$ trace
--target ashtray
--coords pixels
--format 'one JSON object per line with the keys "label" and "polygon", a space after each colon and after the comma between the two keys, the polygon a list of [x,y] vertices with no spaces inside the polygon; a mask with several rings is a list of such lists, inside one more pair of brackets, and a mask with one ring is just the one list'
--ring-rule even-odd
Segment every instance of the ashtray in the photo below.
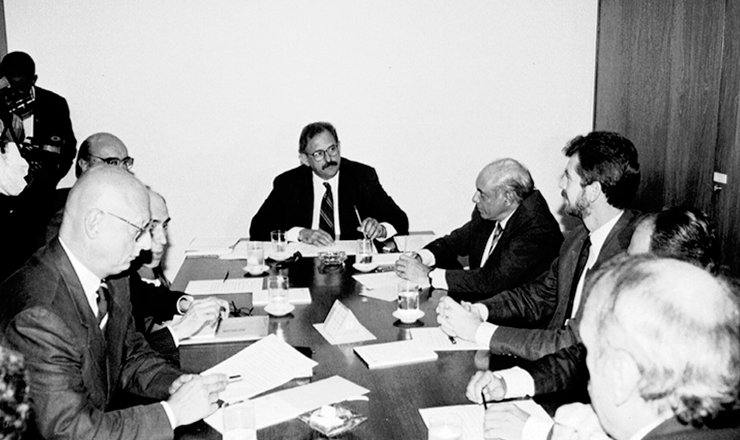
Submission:
{"label": "ashtray", "polygon": [[328,250],[330,251],[322,251],[317,254],[322,264],[327,265],[325,266],[342,265],[347,258],[344,251]]}
{"label": "ashtray", "polygon": [[368,418],[349,409],[338,405],[327,405],[310,412],[302,414],[297,418],[307,424],[313,429],[328,437],[338,435],[348,431],[366,420]]}

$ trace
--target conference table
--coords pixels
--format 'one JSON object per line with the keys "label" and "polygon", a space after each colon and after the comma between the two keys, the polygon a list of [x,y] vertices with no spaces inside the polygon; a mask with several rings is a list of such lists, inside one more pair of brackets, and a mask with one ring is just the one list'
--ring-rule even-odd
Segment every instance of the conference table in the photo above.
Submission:
{"label": "conference table", "polygon": [[[310,304],[297,306],[287,317],[269,317],[269,333],[276,335],[295,347],[307,347],[316,363],[311,379],[293,380],[279,390],[338,375],[369,390],[367,401],[348,401],[341,404],[367,417],[366,421],[338,438],[353,439],[427,439],[427,429],[418,410],[422,408],[471,403],[464,397],[467,383],[476,370],[489,366],[488,351],[459,351],[439,352],[437,361],[370,370],[352,349],[359,344],[371,344],[410,339],[410,328],[437,326],[435,309],[440,298],[447,293],[442,290],[424,289],[420,296],[420,308],[425,315],[414,324],[404,324],[392,316],[397,304],[359,295],[364,287],[351,277],[358,272],[353,267],[354,257],[350,255],[342,266],[325,266],[316,258],[301,258],[289,264],[270,262],[269,275],[285,275],[289,277],[290,287],[309,287],[312,300]],[[377,339],[355,344],[332,345],[314,329],[313,324],[323,322],[335,300],[340,300]],[[184,290],[190,280],[219,279],[249,276],[243,269],[245,260],[221,260],[216,257],[187,257],[173,282],[173,289]],[[200,372],[213,366],[248,346],[249,342],[180,346],[182,368],[191,372]],[[258,439],[315,439],[324,437],[299,420],[294,419],[258,431]],[[189,426],[177,428],[176,439],[220,439],[222,435],[202,421]],[[221,297],[235,302],[237,307],[251,307],[251,293],[225,295]],[[505,368],[515,364],[515,358],[497,355],[492,362],[496,367]],[[252,315],[267,315],[263,307],[253,307]]]}

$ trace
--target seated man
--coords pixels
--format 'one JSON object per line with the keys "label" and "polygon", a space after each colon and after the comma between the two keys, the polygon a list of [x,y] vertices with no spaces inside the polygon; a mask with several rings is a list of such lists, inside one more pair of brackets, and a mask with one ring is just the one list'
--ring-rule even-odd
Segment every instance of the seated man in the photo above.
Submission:
{"label": "seated man", "polygon": [[[479,372],[472,378],[469,386],[476,390],[485,385],[493,400],[566,391],[573,393],[580,398],[585,395],[588,376],[586,364],[586,351],[578,331],[578,321],[573,319],[559,336],[563,338],[567,333],[576,341],[573,345],[522,366],[496,372]],[[635,255],[648,252],[664,257],[680,259],[701,268],[708,269],[713,267],[712,253],[714,246],[714,232],[708,218],[699,210],[693,208],[675,207],[644,215],[638,222],[628,248],[628,254]],[[524,427],[529,434],[541,428],[536,420],[526,420]],[[499,421],[506,419],[514,420],[518,418],[514,411],[497,415]],[[558,336],[542,334],[543,338]]]}
{"label": "seated man", "polygon": [[544,328],[551,332],[563,328],[569,320],[580,314],[584,279],[588,271],[627,249],[638,213],[625,209],[636,193],[640,176],[636,150],[632,142],[616,133],[594,132],[584,136],[577,136],[563,150],[569,160],[559,185],[566,203],[565,212],[580,218],[584,224],[571,233],[562,245],[558,258],[551,265],[549,271],[533,282],[496,294],[489,299],[474,305],[466,304],[462,306],[448,297],[442,298],[438,307],[438,321],[448,334],[489,346],[496,352],[510,353],[530,359],[537,358],[545,352],[551,352],[571,344],[572,340],[564,340],[561,346],[544,346],[549,343],[528,333],[522,334],[520,328]]}
{"label": "seated man", "polygon": [[[545,271],[556,257],[563,238],[559,227],[540,192],[534,188],[534,183],[528,170],[514,159],[499,159],[484,167],[476,179],[476,191],[472,200],[476,205],[471,220],[455,231],[430,243],[414,257],[402,255],[396,263],[396,273],[402,278],[422,284],[430,283],[432,287],[447,290],[456,297],[471,300],[485,299],[497,292],[510,289],[535,279]],[[468,257],[470,270],[462,270],[458,261],[459,256]]]}
{"label": "seated man", "polygon": [[559,408],[555,418],[557,424],[553,439],[607,439],[606,434],[615,440],[668,439],[740,439],[740,427],[736,414],[730,424],[714,429],[708,427],[722,410],[737,404],[740,375],[740,337],[740,309],[737,296],[725,282],[694,266],[681,261],[644,256],[617,262],[605,272],[596,274],[591,295],[586,305],[580,329],[588,353],[586,361],[590,375],[589,393],[592,405],[575,404]]}
{"label": "seated man", "polygon": [[[142,252],[135,262],[131,270],[127,272],[131,281],[131,298],[136,329],[143,334],[150,346],[179,367],[179,342],[193,335],[205,325],[215,324],[208,317],[216,315],[222,310],[230,310],[227,301],[213,297],[195,300],[192,296],[169,290],[170,283],[166,278],[161,266],[168,240],[167,229],[170,219],[165,200],[161,195],[150,189],[149,193],[152,218],[151,230],[152,240],[151,250]],[[174,315],[185,315],[171,323]]]}
{"label": "seated man", "polygon": [[365,237],[384,241],[396,234],[408,234],[408,219],[406,215],[383,189],[373,168],[341,157],[340,143],[335,128],[327,122],[318,122],[307,125],[302,131],[299,140],[299,159],[302,165],[286,172],[275,178],[272,191],[252,220],[250,228],[250,239],[268,241],[272,230],[286,231],[286,240],[303,242],[319,245],[328,245],[340,237],[347,240]]}
{"label": "seated man", "polygon": [[[140,251],[150,248],[151,239],[149,231],[151,218],[147,188],[131,174],[113,167],[99,167],[86,173],[76,183],[70,192],[58,238],[40,250],[0,286],[0,328],[5,344],[25,356],[35,417],[32,427],[37,437],[61,439],[155,439],[172,438],[174,428],[195,422],[216,411],[220,391],[225,389],[227,381],[224,375],[186,375],[156,354],[134,328],[127,278],[112,278],[127,269]],[[132,394],[161,400],[157,403],[111,411],[111,395],[122,389]]]}

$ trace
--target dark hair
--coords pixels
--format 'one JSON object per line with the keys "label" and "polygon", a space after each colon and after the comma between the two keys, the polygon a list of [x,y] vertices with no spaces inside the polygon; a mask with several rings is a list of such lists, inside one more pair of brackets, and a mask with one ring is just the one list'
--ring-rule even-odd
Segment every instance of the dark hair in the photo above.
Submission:
{"label": "dark hair", "polygon": [[632,142],[617,133],[609,132],[592,132],[585,136],[578,136],[569,142],[563,151],[568,158],[578,153],[579,163],[576,170],[582,181],[582,187],[597,181],[600,183],[608,203],[616,208],[625,209],[635,196],[639,185],[640,175],[637,151]]}
{"label": "dark hair", "polygon": [[28,380],[26,374],[22,355],[4,347],[0,347],[0,438],[12,440],[20,438],[25,429],[30,410],[30,401]]}
{"label": "dark hair", "polygon": [[75,161],[75,175],[78,179],[82,173],[82,170],[79,164],[79,159],[88,160],[90,157],[90,151],[92,135],[88,137],[79,145],[77,157]]}
{"label": "dark hair", "polygon": [[317,135],[323,132],[327,132],[332,135],[337,143],[339,143],[339,139],[335,129],[329,122],[314,122],[303,128],[299,138],[299,153],[304,153],[307,145],[310,140]]}
{"label": "dark hair", "polygon": [[16,51],[7,54],[0,63],[0,76],[23,77],[32,78],[35,74],[35,64],[32,58],[27,53]]}
{"label": "dark hair", "polygon": [[660,256],[675,258],[697,265],[703,268],[712,268],[714,262],[715,240],[714,228],[709,219],[700,209],[679,206],[667,208],[659,212],[647,214],[639,222],[651,221],[654,226],[650,242],[650,251]]}

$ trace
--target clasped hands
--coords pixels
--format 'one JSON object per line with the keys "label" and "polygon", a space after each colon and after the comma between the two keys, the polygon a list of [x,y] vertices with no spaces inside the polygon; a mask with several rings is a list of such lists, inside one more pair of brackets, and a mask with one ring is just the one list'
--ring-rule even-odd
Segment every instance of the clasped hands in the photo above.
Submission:
{"label": "clasped hands", "polygon": [[457,337],[470,341],[475,341],[476,333],[483,319],[477,308],[470,303],[464,301],[458,303],[447,295],[440,299],[436,310],[437,314],[437,321],[440,325],[443,331],[450,336]]}
{"label": "clasped hands", "polygon": [[[299,233],[299,241],[310,244],[321,246],[330,246],[334,241],[330,234],[325,231],[318,229],[312,229],[304,228]],[[363,220],[361,225],[356,229],[369,239],[374,240],[382,240],[386,238],[387,234],[386,228],[375,219],[368,217]]]}
{"label": "clasped hands", "polygon": [[179,301],[180,309],[184,311],[184,314],[178,322],[172,324],[170,328],[177,338],[181,340],[191,337],[206,325],[215,326],[219,318],[223,319],[227,319],[229,314],[229,305],[227,301],[213,297],[197,300],[187,294]]}

